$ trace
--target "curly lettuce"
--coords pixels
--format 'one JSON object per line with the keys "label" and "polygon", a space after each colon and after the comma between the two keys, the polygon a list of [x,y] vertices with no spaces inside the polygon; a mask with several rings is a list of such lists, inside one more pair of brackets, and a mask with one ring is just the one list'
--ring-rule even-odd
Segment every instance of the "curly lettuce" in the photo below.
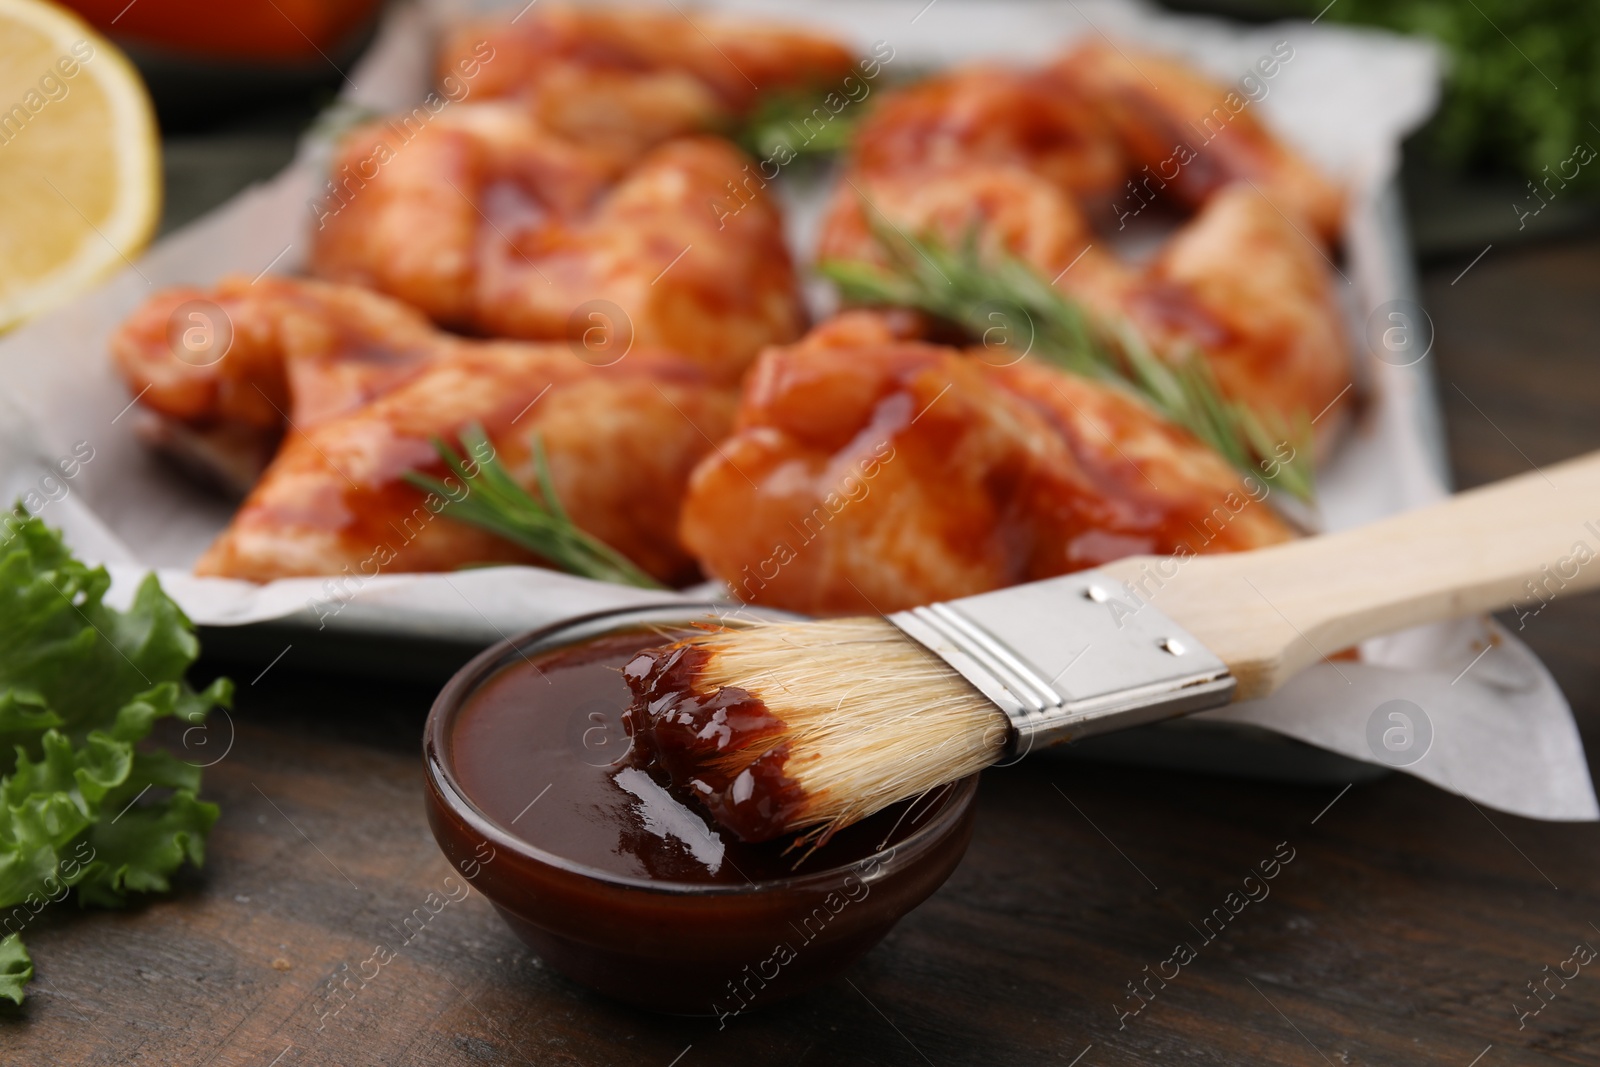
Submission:
{"label": "curly lettuce", "polygon": [[75,892],[80,906],[119,907],[133,894],[167,891],[172,874],[186,861],[201,865],[206,837],[218,814],[218,806],[198,799],[202,769],[165,751],[141,746],[158,720],[170,717],[198,726],[215,707],[231,707],[232,683],[221,678],[197,693],[183,679],[200,652],[193,625],[150,574],[125,612],[104,604],[111,577],[73,558],[58,533],[19,507],[0,519],[0,935],[0,997],[20,1004],[34,967],[21,941],[22,930],[43,908]]}

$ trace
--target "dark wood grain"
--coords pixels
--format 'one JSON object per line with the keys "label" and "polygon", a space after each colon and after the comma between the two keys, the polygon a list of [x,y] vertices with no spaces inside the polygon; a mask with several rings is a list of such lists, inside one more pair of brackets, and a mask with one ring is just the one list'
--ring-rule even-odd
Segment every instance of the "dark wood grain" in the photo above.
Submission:
{"label": "dark wood grain", "polygon": [[[302,1065],[605,1064],[917,1065],[996,1064],[1441,1064],[1594,1064],[1600,1056],[1600,968],[1588,967],[1521,1030],[1512,1005],[1579,941],[1600,942],[1600,826],[1544,824],[1488,812],[1400,774],[1349,790],[1301,787],[1073,764],[1049,757],[987,775],[971,853],[949,883],[840,980],[799,1001],[739,1019],[720,1033],[713,1022],[655,1017],[608,1004],[548,972],[513,939],[479,895],[448,907],[333,1018],[329,983],[366,958],[449,872],[424,826],[417,736],[433,690],[425,685],[342,680],[297,669],[294,651],[240,694],[233,748],[208,774],[206,792],[223,806],[205,872],[187,875],[178,893],[124,913],[47,914],[27,935],[39,972],[26,1006],[0,1021],[0,1062],[20,1064]],[[1426,277],[1425,301],[1438,327],[1437,367],[1460,484],[1472,485],[1600,446],[1600,383],[1592,339],[1600,334],[1600,241],[1491,253],[1452,285],[1467,260],[1440,265]],[[1571,697],[1591,752],[1600,747],[1600,598],[1559,600],[1524,631]],[[1295,852],[1262,902],[1250,904],[1209,944],[1193,928],[1283,842]],[[1122,1028],[1128,982],[1140,981],[1182,941],[1199,954]],[[261,665],[234,670],[247,683]]]}

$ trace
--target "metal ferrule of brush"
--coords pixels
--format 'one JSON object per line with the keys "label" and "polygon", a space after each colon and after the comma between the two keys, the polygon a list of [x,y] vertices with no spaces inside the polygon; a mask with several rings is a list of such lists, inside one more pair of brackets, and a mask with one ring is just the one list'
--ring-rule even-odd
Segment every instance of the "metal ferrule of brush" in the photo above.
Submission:
{"label": "metal ferrule of brush", "polygon": [[892,614],[887,620],[949,664],[1005,713],[1013,726],[1008,744],[1010,757],[1020,757],[1032,749],[1227,704],[1237,683],[1222,661],[1150,603],[1128,594],[1120,581],[1092,570]]}

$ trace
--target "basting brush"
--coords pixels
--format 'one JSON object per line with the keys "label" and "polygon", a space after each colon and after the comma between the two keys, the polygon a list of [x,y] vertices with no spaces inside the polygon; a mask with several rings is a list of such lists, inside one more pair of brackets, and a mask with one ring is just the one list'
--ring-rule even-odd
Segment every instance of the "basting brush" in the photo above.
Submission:
{"label": "basting brush", "polygon": [[1270,694],[1299,669],[1366,639],[1408,627],[1538,602],[1600,585],[1600,452],[1357,528],[1234,555],[1129,558],[1100,568],[884,616],[728,627],[640,653],[624,670],[635,697],[624,722],[639,748],[727,827],[751,842],[802,830],[814,841],[886,807],[1040,747]]}

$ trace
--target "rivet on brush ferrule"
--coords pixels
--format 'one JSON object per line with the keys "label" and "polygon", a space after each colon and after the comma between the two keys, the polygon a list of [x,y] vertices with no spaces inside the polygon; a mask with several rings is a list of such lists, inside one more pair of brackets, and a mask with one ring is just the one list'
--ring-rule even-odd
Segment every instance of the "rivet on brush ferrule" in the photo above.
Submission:
{"label": "rivet on brush ferrule", "polygon": [[1231,699],[1236,683],[1221,660],[1149,602],[1121,594],[1121,585],[1100,571],[1088,571],[896,613],[887,620],[949,664],[1005,713],[1013,727],[1008,744],[1011,754],[1224,704]]}

